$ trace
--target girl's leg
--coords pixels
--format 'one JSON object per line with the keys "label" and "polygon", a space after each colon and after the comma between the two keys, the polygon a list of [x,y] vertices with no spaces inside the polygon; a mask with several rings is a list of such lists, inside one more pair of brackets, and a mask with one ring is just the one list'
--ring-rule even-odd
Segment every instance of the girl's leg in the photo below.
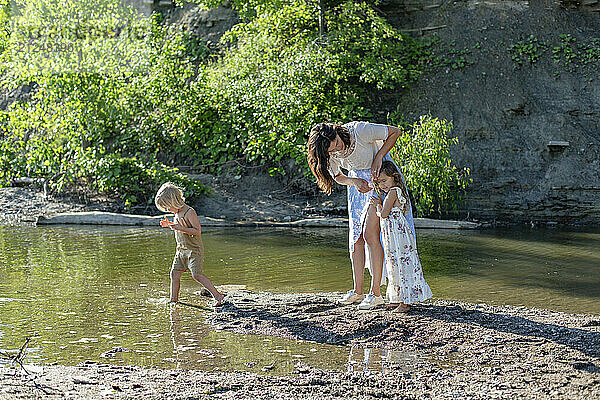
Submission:
{"label": "girl's leg", "polygon": [[351,255],[352,266],[353,270],[354,290],[356,294],[361,295],[363,291],[364,272],[365,264],[365,242],[362,235],[361,235],[354,245],[354,249]]}
{"label": "girl's leg", "polygon": [[380,223],[379,218],[376,214],[376,210],[375,206],[369,206],[365,219],[364,237],[368,251],[369,249],[371,271],[373,275],[371,283],[371,292],[376,296],[381,296],[380,290],[383,267],[383,250],[380,238]]}
{"label": "girl's leg", "polygon": [[217,305],[220,305],[225,296],[217,290],[213,283],[212,283],[208,277],[201,273],[191,273],[194,280],[201,284],[212,294],[213,298],[217,301]]}
{"label": "girl's leg", "polygon": [[180,279],[183,272],[184,271],[176,270],[171,270],[170,275],[171,282],[170,297],[170,302],[177,302],[180,288]]}

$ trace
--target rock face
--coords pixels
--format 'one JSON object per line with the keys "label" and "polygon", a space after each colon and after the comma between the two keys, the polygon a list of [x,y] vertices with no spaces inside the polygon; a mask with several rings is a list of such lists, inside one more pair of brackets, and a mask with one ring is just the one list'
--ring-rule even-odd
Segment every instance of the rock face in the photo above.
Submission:
{"label": "rock face", "polygon": [[[583,223],[600,220],[600,56],[588,64],[555,62],[557,48],[566,49],[561,43],[561,35],[570,35],[576,46],[594,43],[597,49],[600,36],[600,19],[598,13],[590,8],[572,11],[550,1],[535,1],[495,1],[435,2],[439,7],[409,12],[398,6],[398,1],[387,1],[383,9],[394,25],[407,30],[417,30],[424,27],[445,27],[423,33],[428,37],[438,36],[440,47],[453,51],[465,50],[464,56],[453,58],[468,65],[456,68],[451,65],[423,75],[419,81],[400,95],[398,109],[408,121],[417,120],[419,115],[429,113],[433,116],[453,121],[455,134],[461,142],[453,151],[453,159],[458,166],[470,168],[473,180],[466,197],[465,214],[489,220]],[[533,43],[538,48],[528,49],[523,47]],[[522,65],[515,61],[514,56],[521,56]],[[509,49],[521,41],[522,47]]]}
{"label": "rock face", "polygon": [[168,12],[166,21],[167,23],[181,26],[192,34],[205,40],[209,46],[217,43],[223,34],[239,22],[239,20],[236,12],[226,5],[216,8],[208,10],[204,10],[194,4],[185,3],[184,6],[173,9]]}

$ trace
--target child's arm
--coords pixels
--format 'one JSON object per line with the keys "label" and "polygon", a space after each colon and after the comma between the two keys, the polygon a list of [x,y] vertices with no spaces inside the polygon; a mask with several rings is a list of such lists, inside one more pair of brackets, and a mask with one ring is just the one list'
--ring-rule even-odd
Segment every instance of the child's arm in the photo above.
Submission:
{"label": "child's arm", "polygon": [[177,230],[192,236],[201,236],[201,228],[199,220],[197,215],[194,209],[190,207],[189,210],[185,216],[185,220],[192,226],[187,228],[178,223],[169,225],[172,230]]}
{"label": "child's arm", "polygon": [[390,190],[387,195],[381,207],[381,209],[378,209],[381,218],[385,218],[384,219],[388,217],[394,204],[395,204],[398,199],[397,195],[396,190]]}

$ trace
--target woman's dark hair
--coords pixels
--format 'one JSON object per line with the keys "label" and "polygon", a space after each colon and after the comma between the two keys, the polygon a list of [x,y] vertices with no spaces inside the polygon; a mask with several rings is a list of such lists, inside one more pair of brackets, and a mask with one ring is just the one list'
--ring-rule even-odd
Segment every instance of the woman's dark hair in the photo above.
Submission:
{"label": "woman's dark hair", "polygon": [[332,141],[334,141],[337,134],[344,143],[346,149],[350,146],[350,135],[349,130],[340,124],[328,123],[318,123],[311,129],[307,144],[307,160],[310,168],[313,174],[317,179],[317,183],[320,189],[327,194],[331,193],[334,180],[329,171],[329,161],[330,157],[328,149]]}
{"label": "woman's dark hair", "polygon": [[410,201],[407,190],[403,181],[402,177],[400,173],[393,162],[389,161],[383,161],[382,165],[380,169],[380,174],[384,174],[393,178],[395,185],[401,189],[402,195],[405,198],[406,202],[402,210],[404,214],[408,214],[408,206]]}

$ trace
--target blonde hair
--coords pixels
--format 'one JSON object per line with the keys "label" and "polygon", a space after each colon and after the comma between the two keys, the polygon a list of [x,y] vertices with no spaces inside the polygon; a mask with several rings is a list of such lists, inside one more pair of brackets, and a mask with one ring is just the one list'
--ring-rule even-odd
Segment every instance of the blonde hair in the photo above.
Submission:
{"label": "blonde hair", "polygon": [[164,212],[170,212],[169,208],[181,209],[185,204],[185,199],[182,188],[170,182],[167,182],[162,185],[157,192],[155,199],[155,204],[158,209]]}

